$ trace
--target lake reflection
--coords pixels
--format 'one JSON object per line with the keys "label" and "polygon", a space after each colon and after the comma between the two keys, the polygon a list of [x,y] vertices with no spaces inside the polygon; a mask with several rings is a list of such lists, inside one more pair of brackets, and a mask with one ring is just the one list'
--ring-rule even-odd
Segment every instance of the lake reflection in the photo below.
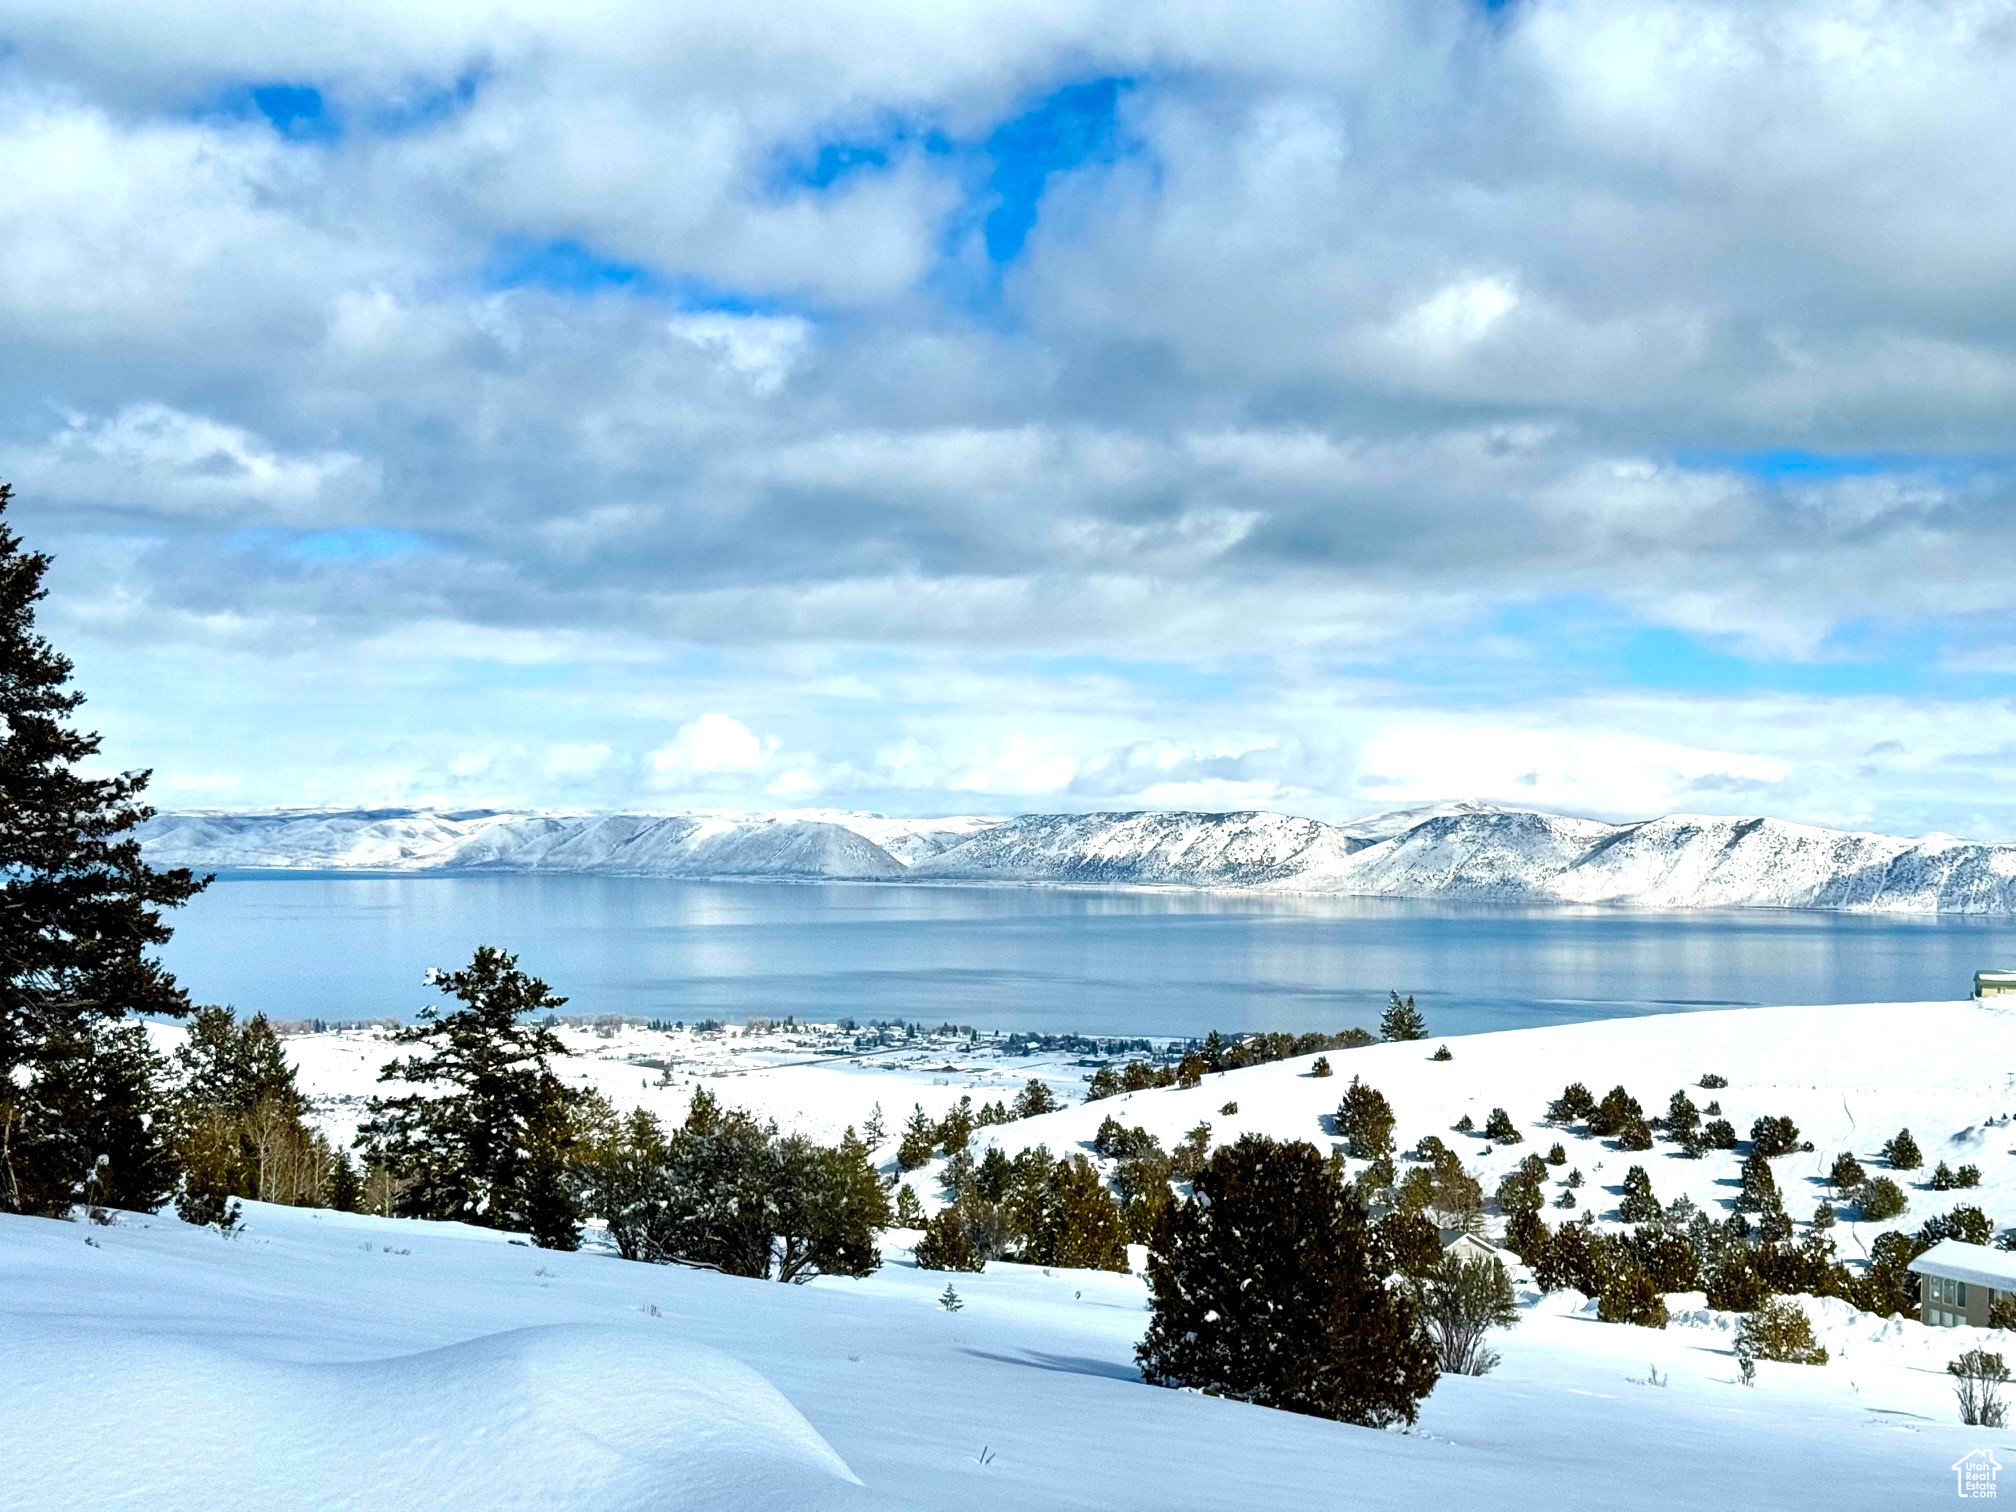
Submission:
{"label": "lake reflection", "polygon": [[463,962],[479,942],[507,947],[571,999],[569,1011],[674,1018],[773,1016],[925,1019],[997,1028],[1136,1035],[1373,1024],[1390,987],[1414,993],[1437,1033],[1459,1033],[1683,1008],[1768,1003],[1924,1000],[1965,996],[1977,966],[2016,963],[2016,921],[1902,918],[1768,910],[1680,913],[1157,892],[859,884],[715,883],[577,876],[381,876],[270,874],[224,876],[180,914],[166,959],[195,997],[288,1018],[407,1016],[429,999],[423,968]]}

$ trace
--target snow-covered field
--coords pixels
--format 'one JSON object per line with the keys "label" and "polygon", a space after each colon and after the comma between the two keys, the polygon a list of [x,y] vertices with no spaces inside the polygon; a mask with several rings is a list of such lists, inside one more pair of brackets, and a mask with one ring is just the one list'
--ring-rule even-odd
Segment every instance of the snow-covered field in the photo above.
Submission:
{"label": "snow-covered field", "polygon": [[1620,905],[1661,908],[1801,907],[1890,912],[2016,913],[2016,846],[1936,835],[1913,839],[1831,830],[1769,818],[1675,815],[1621,825],[1468,801],[1393,811],[1338,825],[1271,812],[1143,812],[910,819],[827,810],[669,815],[392,811],[161,814],[141,831],[151,861],[200,867],[554,871],[700,878],[747,877],[1202,888],[1314,894]]}
{"label": "snow-covered field", "polygon": [[[1895,1508],[1942,1505],[1955,1494],[1951,1463],[1978,1447],[2011,1464],[2016,1435],[1959,1426],[1942,1366],[1981,1334],[1864,1317],[1835,1302],[1806,1302],[1832,1361],[1822,1368],[1762,1363],[1754,1389],[1737,1384],[1729,1318],[1679,1296],[1666,1331],[1600,1324],[1576,1294],[1528,1295],[1493,1375],[1440,1381],[1414,1434],[1374,1432],[1142,1385],[1131,1366],[1146,1294],[1138,1277],[1005,1266],[953,1279],[965,1308],[937,1307],[947,1276],[913,1269],[900,1231],[875,1277],[792,1287],[622,1261],[597,1249],[557,1256],[462,1227],[254,1206],[238,1239],[131,1214],[109,1227],[0,1218],[0,1347],[12,1389],[0,1421],[0,1507],[503,1507],[1282,1508]],[[1758,1114],[1791,1115],[1816,1151],[1776,1162],[1788,1209],[1802,1220],[1823,1193],[1811,1180],[1841,1147],[1863,1156],[1908,1123],[1928,1159],[1979,1164],[1978,1192],[1911,1192],[1910,1226],[1963,1200],[2016,1222],[2015,1096],[2016,1012],[1948,1003],[1695,1013],[1451,1039],[1452,1061],[1429,1061],[1434,1041],[1331,1053],[1335,1077],[1310,1078],[1308,1058],[1212,1076],[1196,1089],[1139,1093],[983,1131],[982,1140],[1074,1148],[1110,1113],[1173,1141],[1202,1119],[1220,1140],[1249,1130],[1328,1143],[1324,1120],[1355,1073],[1393,1101],[1401,1146],[1438,1131],[1487,1179],[1560,1137],[1601,1221],[1628,1164],[1645,1163],[1662,1200],[1686,1192],[1718,1214],[1733,1193],[1734,1155],[1627,1154],[1538,1124],[1545,1102],[1573,1079],[1600,1093],[1620,1081],[1651,1110],[1710,1070],[1730,1080],[1715,1096],[1742,1132]],[[924,1088],[956,1097],[958,1077],[997,1074],[979,1057],[964,1074],[831,1064],[740,1069],[717,1088],[728,1101],[855,1122],[878,1100],[893,1124]],[[290,1039],[311,1090],[329,1093],[344,1035]],[[1504,1105],[1526,1133],[1523,1143],[1491,1150],[1449,1126]],[[611,1041],[599,1041],[611,1094],[650,1094]],[[1844,1223],[1835,1233],[1850,1256],[1873,1232]]]}

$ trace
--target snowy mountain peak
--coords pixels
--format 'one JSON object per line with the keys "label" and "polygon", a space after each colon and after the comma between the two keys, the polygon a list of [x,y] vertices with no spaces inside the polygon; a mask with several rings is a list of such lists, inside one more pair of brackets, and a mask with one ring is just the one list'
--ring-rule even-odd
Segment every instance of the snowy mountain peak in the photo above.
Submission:
{"label": "snowy mountain peak", "polygon": [[1371,896],[1625,905],[1662,908],[1809,907],[1894,912],[2016,913],[2016,847],[1934,836],[1916,840],[1826,829],[1758,816],[1673,815],[1619,824],[1470,801],[1398,809],[1341,825],[1275,812],[1121,812],[915,819],[829,810],[794,810],[768,814],[572,814],[403,810],[166,814],[141,832],[151,860],[203,868],[562,871],[656,876],[1152,886]]}

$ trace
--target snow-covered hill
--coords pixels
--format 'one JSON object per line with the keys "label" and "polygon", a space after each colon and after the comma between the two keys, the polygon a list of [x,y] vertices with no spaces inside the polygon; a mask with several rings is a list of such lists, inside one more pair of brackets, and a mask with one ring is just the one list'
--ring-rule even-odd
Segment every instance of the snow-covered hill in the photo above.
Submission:
{"label": "snow-covered hill", "polygon": [[1341,825],[1261,811],[1231,813],[1135,812],[921,820],[820,810],[763,815],[567,815],[393,811],[168,814],[153,820],[142,835],[151,860],[200,867],[569,871],[689,877],[760,877],[1150,886],[1672,908],[1806,907],[1888,912],[2002,914],[2016,912],[2016,847],[1937,836],[1916,840],[1826,829],[1767,818],[1672,816],[1621,825],[1471,802],[1388,812]]}
{"label": "snow-covered hill", "polygon": [[[86,1507],[437,1508],[941,1509],[1287,1512],[1347,1505],[1390,1512],[1431,1504],[1509,1512],[1699,1512],[1819,1506],[1856,1512],[1945,1504],[1956,1460],[2007,1436],[1958,1424],[1944,1362],[2007,1336],[1858,1314],[1836,1299],[1801,1299],[1831,1357],[1824,1367],[1759,1362],[1754,1387],[1739,1383],[1730,1315],[1676,1293],[1666,1330],[1598,1323],[1579,1292],[1521,1293],[1518,1325],[1491,1337],[1504,1362],[1485,1378],[1443,1377],[1424,1403],[1417,1434],[1384,1433],[1142,1384],[1132,1362],[1147,1299],[1140,1276],[1002,1264],[955,1277],[914,1268],[911,1231],[891,1231],[876,1275],[793,1286],[623,1261],[601,1246],[559,1255],[468,1227],[248,1204],[244,1233],[228,1240],[165,1216],[121,1215],[107,1227],[0,1215],[0,1357],[14,1390],[0,1419],[0,1507],[29,1512]],[[1109,1113],[1174,1141],[1203,1121],[1217,1144],[1251,1131],[1330,1144],[1327,1116],[1354,1074],[1390,1097],[1401,1147],[1435,1131],[1492,1185],[1518,1158],[1562,1140],[1595,1222],[1614,1228],[1623,1170],[1643,1163],[1661,1200],[1685,1193],[1719,1217],[1735,1193],[1736,1153],[1629,1152],[1539,1120],[1565,1080],[1625,1085],[1650,1107],[1711,1069],[1728,1080],[1712,1094],[1741,1128],[1761,1114],[1792,1116],[1815,1149],[1776,1162],[1788,1210],[1805,1218],[1839,1149],[1875,1164],[1878,1144],[1908,1123],[1931,1161],[1978,1163],[1979,1188],[1934,1193],[1912,1172],[1904,1228],[1970,1201],[2004,1225],[2016,1217],[2016,1163],[2006,1118],[2016,1064],[2016,1013],[1977,1003],[1750,1009],[1617,1020],[1452,1039],[1453,1060],[1430,1060],[1432,1040],[1331,1053],[1336,1075],[1315,1079],[1309,1056],[986,1128],[982,1142],[1077,1151]],[[831,1064],[805,1067],[852,1122],[877,1100],[901,1116],[882,1073]],[[1450,1126],[1503,1105],[1525,1137],[1494,1149]],[[1862,1255],[1876,1230],[1844,1220],[1833,1232],[1843,1256]],[[300,1062],[309,1091],[353,1074],[312,1058]],[[939,1163],[908,1178],[935,1204]],[[717,1090],[729,1102],[750,1085],[735,1066]],[[949,1279],[964,1307],[936,1305]]]}

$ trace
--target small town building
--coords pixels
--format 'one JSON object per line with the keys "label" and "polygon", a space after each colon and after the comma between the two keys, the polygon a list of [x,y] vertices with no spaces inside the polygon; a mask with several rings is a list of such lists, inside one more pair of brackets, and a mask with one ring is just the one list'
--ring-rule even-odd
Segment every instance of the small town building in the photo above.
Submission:
{"label": "small town building", "polygon": [[1920,1280],[1921,1321],[1930,1326],[1988,1326],[1990,1309],[1997,1299],[2016,1294],[2016,1253],[1948,1238],[1940,1241],[1913,1261],[1909,1268]]}
{"label": "small town building", "polygon": [[2016,969],[1988,969],[1977,971],[1974,975],[1974,997],[1978,1000],[2008,994],[2016,993]]}

